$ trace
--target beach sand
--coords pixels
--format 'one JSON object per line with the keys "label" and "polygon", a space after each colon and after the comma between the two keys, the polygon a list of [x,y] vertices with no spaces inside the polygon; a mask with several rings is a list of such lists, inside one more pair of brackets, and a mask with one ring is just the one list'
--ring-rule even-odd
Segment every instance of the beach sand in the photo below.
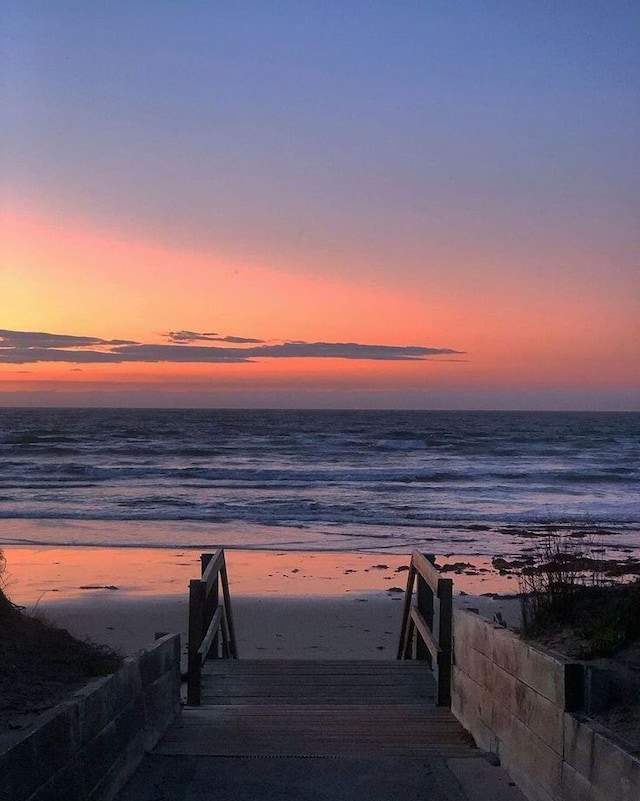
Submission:
{"label": "beach sand", "polygon": [[[225,550],[240,656],[245,658],[394,659],[398,643],[409,554]],[[157,632],[180,632],[185,653],[186,645],[189,579],[199,576],[199,552],[186,550],[117,548],[41,547],[6,546],[5,591],[12,601],[81,637],[111,646],[126,656],[151,644]],[[437,561],[442,564],[464,563],[465,567],[443,574],[454,579],[455,604],[476,610],[491,619],[497,611],[512,624],[518,624],[519,602],[508,596],[518,588],[513,577],[499,575],[486,558],[450,555]],[[501,593],[507,597],[493,597],[487,593]]]}

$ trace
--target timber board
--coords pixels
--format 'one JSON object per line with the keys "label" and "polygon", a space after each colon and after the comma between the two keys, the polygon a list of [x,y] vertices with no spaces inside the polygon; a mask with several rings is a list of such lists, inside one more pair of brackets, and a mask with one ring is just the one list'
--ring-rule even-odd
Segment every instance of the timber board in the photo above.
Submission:
{"label": "timber board", "polygon": [[203,675],[202,706],[183,709],[182,715],[155,749],[154,753],[230,757],[317,757],[330,758],[431,757],[472,756],[478,754],[469,736],[448,709],[435,706],[436,685],[431,671],[425,662],[364,662],[289,660],[214,660],[209,662]]}
{"label": "timber board", "polygon": [[436,686],[432,673],[425,663],[407,662],[372,663],[336,662],[331,663],[302,661],[285,662],[253,660],[216,660],[208,663],[202,682],[202,703],[206,705],[217,704],[270,704],[274,703],[307,704],[342,704],[422,702],[431,704],[435,698]]}
{"label": "timber board", "polygon": [[154,753],[212,756],[251,756],[274,757],[278,756],[369,757],[395,756],[414,757],[434,755],[447,756],[472,756],[476,754],[467,734],[449,712],[440,708],[382,704],[378,706],[273,706],[257,710],[250,706],[218,706],[185,710],[180,721],[174,725],[156,748]]}

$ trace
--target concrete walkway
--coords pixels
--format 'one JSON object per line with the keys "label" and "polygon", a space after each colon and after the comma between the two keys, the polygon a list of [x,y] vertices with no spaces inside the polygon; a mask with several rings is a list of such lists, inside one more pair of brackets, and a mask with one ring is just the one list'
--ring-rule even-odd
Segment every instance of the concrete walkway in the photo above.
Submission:
{"label": "concrete walkway", "polygon": [[118,797],[118,801],[237,801],[525,801],[524,796],[510,782],[505,772],[479,756],[474,758],[390,758],[348,759],[282,757],[278,758],[235,758],[152,754],[146,757],[137,773]]}
{"label": "concrete walkway", "polygon": [[184,709],[181,716],[143,763],[116,801],[273,801],[494,801],[523,801],[523,797],[501,769],[490,764],[447,708],[434,707],[435,681],[425,662],[284,662],[219,660],[209,663],[201,707]]}

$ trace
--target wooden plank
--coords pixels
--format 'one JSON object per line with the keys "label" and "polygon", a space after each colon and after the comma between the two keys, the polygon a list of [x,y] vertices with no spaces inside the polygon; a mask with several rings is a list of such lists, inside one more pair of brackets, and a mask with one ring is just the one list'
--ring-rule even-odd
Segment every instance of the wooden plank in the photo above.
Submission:
{"label": "wooden plank", "polygon": [[408,658],[408,648],[410,647],[411,635],[409,631],[410,627],[410,611],[412,603],[413,586],[414,584],[416,573],[413,561],[411,561],[408,573],[404,601],[403,613],[401,625],[399,647],[398,645],[397,659],[399,660]]}
{"label": "wooden plank", "polygon": [[225,611],[225,619],[228,632],[228,642],[229,654],[233,659],[238,659],[238,651],[235,630],[231,608],[231,601],[225,560],[223,555],[221,568],[220,570],[222,586]]}
{"label": "wooden plank", "polygon": [[441,649],[434,639],[431,631],[416,605],[411,607],[411,618],[423,641],[426,647],[429,651],[433,659],[438,659]]}
{"label": "wooden plank", "polygon": [[[403,676],[414,677],[431,675],[432,671],[424,662],[410,661],[396,663],[400,669],[396,671],[380,670],[361,670],[356,673],[339,668],[333,668],[317,671],[302,667],[298,669],[277,668],[273,669],[268,668],[264,669],[260,666],[254,666],[248,667],[243,664],[244,660],[238,660],[238,669],[234,669],[236,663],[231,659],[208,664],[207,671],[214,675],[230,675],[237,676],[259,674],[264,676],[319,677],[331,678],[335,676],[341,676],[353,678],[361,677],[381,680],[386,679],[394,681]],[[419,665],[421,669],[413,668]],[[411,669],[404,668],[409,665]],[[229,669],[228,665],[234,666]],[[310,660],[309,664],[313,664]]]}
{"label": "wooden plank", "polygon": [[[349,715],[356,715],[361,719],[378,719],[393,720],[407,717],[424,722],[429,721],[448,722],[458,730],[462,730],[461,725],[450,710],[432,705],[409,703],[382,703],[374,705],[363,703],[347,705],[339,710],[332,709],[330,705],[321,704],[309,705],[295,705],[294,714],[311,719],[323,713],[337,719],[341,719]],[[229,705],[229,710],[209,710],[203,706],[186,709],[181,724],[188,720],[194,723],[199,721],[204,724],[213,719],[217,719],[223,714],[231,716],[246,717],[246,712],[234,709]],[[291,708],[281,704],[273,704],[273,709],[255,709],[255,715],[275,719],[279,717],[285,721],[292,713]],[[386,728],[386,736],[393,736],[394,732]]]}
{"label": "wooden plank", "polygon": [[345,706],[354,703],[380,704],[385,703],[418,703],[431,706],[436,698],[436,686],[433,674],[424,662],[398,662],[362,664],[358,663],[338,662],[328,665],[323,662],[293,661],[287,662],[253,660],[237,661],[219,660],[208,664],[203,678],[202,703],[209,705],[223,704],[267,706],[274,703],[311,705],[321,703]]}
{"label": "wooden plank", "polygon": [[424,684],[435,684],[434,678],[431,672],[423,676],[419,674],[405,677],[391,677],[383,675],[357,676],[323,674],[314,677],[309,675],[304,676],[268,674],[255,674],[247,673],[235,675],[207,673],[203,674],[207,683],[216,684],[223,687],[236,685],[244,687],[255,684],[271,687],[295,688],[300,687],[311,690],[315,688],[327,687],[346,688],[350,687],[363,688],[368,688],[374,692],[386,687],[401,689],[405,687],[411,690],[418,688]]}
{"label": "wooden plank", "polygon": [[207,592],[210,592],[224,562],[224,553],[223,549],[218,549],[212,554],[202,554],[201,557],[203,568],[201,579],[207,586]]}
{"label": "wooden plank", "polygon": [[200,658],[200,665],[206,660],[213,645],[215,637],[218,635],[222,616],[222,611],[220,607],[218,607],[214,614],[208,629],[198,650],[198,654]]}
{"label": "wooden plank", "polygon": [[430,754],[464,756],[474,752],[469,737],[448,710],[412,705],[384,705],[372,706],[367,704],[338,709],[320,706],[309,707],[273,706],[268,708],[222,706],[214,709],[185,710],[179,725],[174,727],[155,751],[162,753],[182,753],[224,756],[295,756],[315,755],[328,756],[420,756]]}
{"label": "wooden plank", "polygon": [[416,680],[433,675],[430,669],[424,662],[408,661],[381,663],[374,665],[367,665],[356,662],[337,665],[323,662],[303,661],[299,663],[275,662],[256,660],[223,660],[207,664],[206,674],[218,677],[230,676],[234,677],[251,676],[282,678],[289,680],[327,680],[340,679],[358,681],[360,676],[365,681],[383,681],[398,682]]}
{"label": "wooden plank", "polygon": [[352,670],[347,666],[317,666],[312,662],[307,662],[300,666],[284,664],[281,666],[258,662],[250,663],[243,661],[220,660],[206,664],[205,676],[210,676],[216,681],[227,679],[241,680],[254,678],[266,681],[284,682],[288,684],[347,683],[367,682],[369,686],[389,684],[397,685],[408,684],[414,685],[432,680],[433,673],[425,662],[392,662],[381,668],[356,666]]}
{"label": "wooden plank", "polygon": [[[365,696],[360,693],[343,693],[319,692],[314,694],[296,693],[273,693],[269,695],[259,694],[241,693],[218,694],[214,692],[209,692],[206,687],[201,690],[201,703],[209,706],[222,704],[245,705],[254,704],[264,706],[275,704],[305,705],[330,704],[338,706],[347,706],[356,703],[368,702],[373,704],[375,699]],[[381,693],[378,700],[382,703],[407,703],[407,696],[403,694]],[[436,700],[436,692],[435,687],[433,692],[424,694],[416,700],[428,706],[434,704]]]}
{"label": "wooden plank", "polygon": [[402,647],[402,654],[399,659],[409,660],[413,658],[413,653],[412,653],[415,629],[414,620],[409,615],[409,619],[405,629],[404,638],[404,643]]}
{"label": "wooden plank", "polygon": [[379,696],[387,696],[395,699],[416,700],[434,697],[436,690],[436,684],[435,679],[424,685],[413,685],[409,687],[395,687],[391,685],[382,685],[373,687],[363,687],[359,685],[333,685],[327,684],[311,688],[300,684],[288,687],[285,683],[269,684],[263,682],[225,683],[218,686],[213,682],[205,678],[203,682],[203,691],[210,695],[222,697],[238,696],[257,697],[262,696],[267,698],[278,695],[304,695],[310,698],[315,696],[322,695],[334,697],[347,697],[351,695],[364,700],[374,700]]}
{"label": "wooden plank", "polygon": [[237,658],[237,650],[235,657],[232,653],[232,650],[230,642],[229,623],[227,615],[226,606],[223,600],[221,622],[222,640],[222,655],[224,659]]}
{"label": "wooden plank", "polygon": [[440,573],[429,558],[417,550],[413,550],[411,560],[416,571],[421,575],[431,588],[434,593],[438,591],[438,583],[440,579]]}
{"label": "wooden plank", "polygon": [[242,675],[246,673],[259,672],[263,675],[303,675],[316,676],[325,675],[329,676],[336,675],[392,676],[428,674],[432,671],[426,663],[413,660],[388,662],[379,662],[377,666],[354,662],[353,667],[309,660],[305,660],[298,664],[278,663],[271,663],[267,660],[249,660],[241,659],[220,661],[208,664],[207,669],[212,673],[219,674]]}
{"label": "wooden plank", "polygon": [[380,661],[374,664],[356,661],[349,663],[341,663],[327,662],[323,660],[302,660],[298,662],[241,659],[236,661],[232,660],[211,663],[209,669],[213,672],[220,674],[241,675],[245,673],[258,672],[263,675],[315,675],[384,676],[395,677],[405,675],[430,674],[430,668],[422,662],[412,661]]}
{"label": "wooden plank", "polygon": [[243,665],[269,665],[283,667],[288,665],[293,666],[310,666],[315,669],[327,666],[339,666],[341,665],[350,670],[365,666],[372,668],[395,670],[403,668],[410,668],[411,665],[400,663],[391,658],[382,661],[377,658],[367,659],[331,658],[310,660],[305,658],[256,658],[250,659],[240,659],[234,669]]}
{"label": "wooden plank", "polygon": [[268,696],[276,694],[306,694],[310,697],[317,694],[338,695],[356,694],[364,700],[369,698],[374,699],[379,695],[384,694],[399,698],[414,699],[418,700],[422,697],[430,697],[435,693],[436,683],[432,677],[428,683],[399,686],[388,684],[382,684],[371,686],[364,686],[359,684],[341,683],[329,683],[317,684],[311,687],[305,684],[299,683],[292,685],[285,682],[277,682],[269,683],[257,680],[251,681],[216,682],[205,676],[203,682],[204,690],[217,695],[249,695],[254,696],[261,695]]}
{"label": "wooden plank", "polygon": [[285,677],[281,679],[269,679],[261,676],[217,677],[210,674],[203,674],[203,686],[222,694],[227,693],[267,694],[275,692],[307,692],[311,694],[319,692],[333,692],[337,693],[358,692],[364,697],[370,697],[375,699],[376,695],[383,692],[392,693],[396,696],[406,696],[410,699],[417,698],[427,691],[432,694],[436,689],[435,677],[431,674],[422,681],[401,682],[379,681],[362,683],[340,678],[333,680],[299,681],[288,681]]}
{"label": "wooden plank", "polygon": [[374,692],[384,688],[395,688],[399,690],[405,688],[412,691],[426,684],[436,684],[432,672],[427,675],[395,679],[385,676],[355,677],[339,675],[335,676],[327,675],[314,677],[310,676],[301,677],[253,674],[246,674],[234,676],[205,673],[204,678],[207,683],[216,684],[222,687],[229,687],[234,686],[247,687],[253,684],[270,688],[280,687],[284,689],[300,687],[311,691],[315,688],[357,688],[368,689]]}
{"label": "wooden plank", "polygon": [[311,689],[306,687],[288,688],[282,685],[276,686],[262,686],[253,688],[239,685],[218,687],[205,681],[202,686],[201,694],[208,697],[224,699],[239,698],[246,698],[255,699],[264,698],[267,703],[273,698],[292,698],[302,697],[309,700],[326,698],[343,699],[351,699],[355,702],[375,702],[378,698],[382,703],[386,699],[406,702],[414,700],[418,702],[435,698],[436,692],[435,681],[430,687],[420,688],[412,688],[414,692],[408,692],[405,688],[381,687],[375,689],[354,687],[333,687],[328,686]]}

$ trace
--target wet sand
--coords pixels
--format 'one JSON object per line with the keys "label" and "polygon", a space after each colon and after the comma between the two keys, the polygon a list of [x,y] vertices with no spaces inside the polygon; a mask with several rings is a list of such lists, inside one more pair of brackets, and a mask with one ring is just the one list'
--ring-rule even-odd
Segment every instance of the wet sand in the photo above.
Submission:
{"label": "wet sand", "polygon": [[[298,658],[395,659],[402,612],[402,601],[410,555],[340,552],[258,551],[226,550],[233,611],[242,658]],[[157,632],[178,632],[186,646],[189,580],[199,575],[199,551],[164,549],[6,546],[5,592],[16,603],[77,635],[114,648],[127,655],[149,645]],[[443,574],[454,579],[455,603],[491,617],[498,611],[512,624],[518,624],[519,601],[482,593],[514,594],[518,584],[512,577],[499,575],[486,558],[464,556],[439,558],[438,564],[465,563]]]}

